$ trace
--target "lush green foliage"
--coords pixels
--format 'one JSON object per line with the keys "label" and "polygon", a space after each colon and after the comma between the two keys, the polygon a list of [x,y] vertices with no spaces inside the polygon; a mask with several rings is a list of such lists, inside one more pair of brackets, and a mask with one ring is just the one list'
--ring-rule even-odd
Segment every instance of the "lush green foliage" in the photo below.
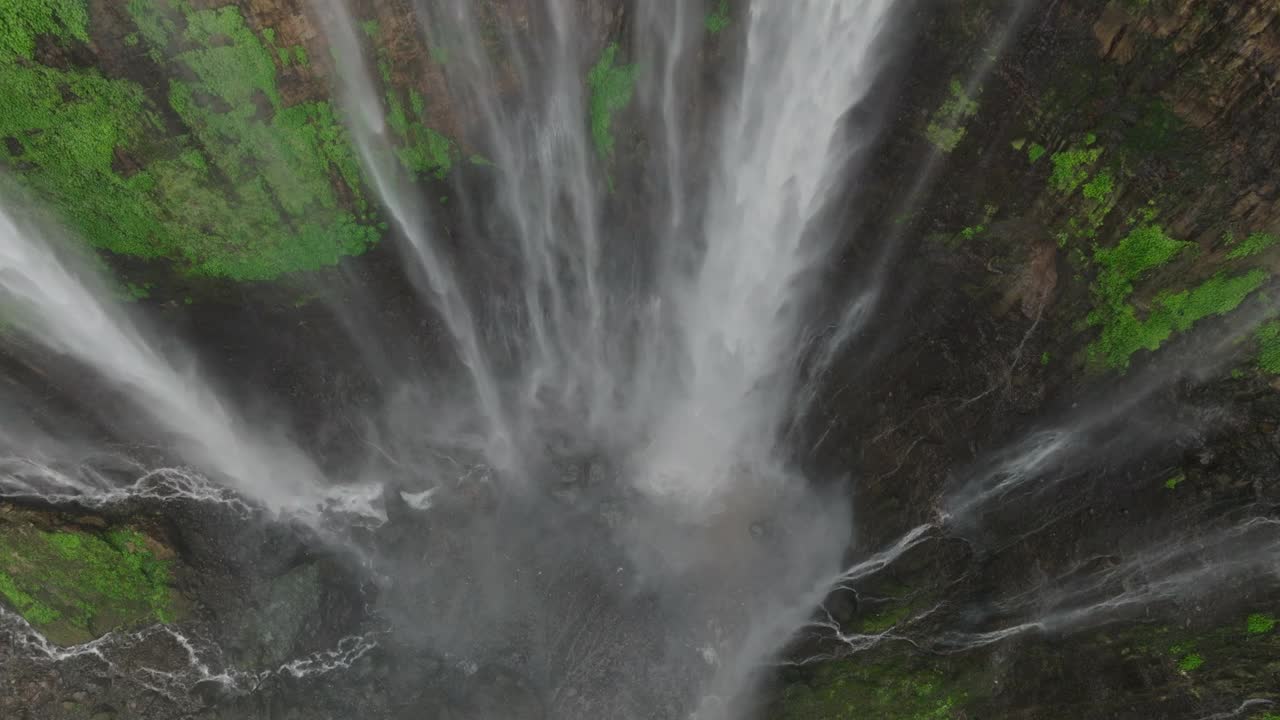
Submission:
{"label": "lush green foliage", "polygon": [[1047,149],[1042,145],[1038,143],[1033,143],[1028,147],[1027,152],[1029,163],[1034,164],[1047,152]]}
{"label": "lush green foliage", "polygon": [[0,596],[35,626],[59,643],[83,642],[113,629],[153,621],[170,622],[175,613],[168,563],[159,560],[149,546],[147,537],[135,529],[116,529],[100,534],[78,531],[42,531],[22,524],[0,526]]}
{"label": "lush green foliage", "polygon": [[1250,257],[1264,251],[1280,241],[1280,237],[1269,233],[1254,232],[1228,252],[1227,257],[1232,260]]}
{"label": "lush green foliage", "polygon": [[30,59],[35,49],[35,36],[46,34],[66,40],[71,38],[87,43],[89,39],[87,31],[88,15],[86,0],[0,0],[0,62],[8,62],[18,58]]}
{"label": "lush green foliage", "polygon": [[588,74],[587,82],[590,93],[589,110],[591,133],[596,148],[601,158],[607,162],[613,158],[615,143],[611,128],[614,114],[626,107],[632,98],[639,65],[615,65],[619,48],[616,42],[606,47],[600,58]]}
{"label": "lush green foliage", "polygon": [[1204,665],[1204,658],[1198,653],[1193,652],[1185,655],[1178,660],[1178,668],[1184,672],[1190,672],[1198,669]]}
{"label": "lush green foliage", "polygon": [[1051,185],[1060,192],[1067,194],[1074,192],[1078,187],[1088,179],[1092,165],[1098,161],[1103,151],[1099,146],[1092,148],[1076,148],[1055,153],[1051,158],[1053,169],[1050,179]]}
{"label": "lush green foliage", "polygon": [[1248,616],[1246,622],[1246,627],[1247,633],[1256,635],[1270,633],[1277,623],[1276,618],[1269,614],[1262,614],[1256,613]]}
{"label": "lush green foliage", "polygon": [[1102,327],[1101,335],[1089,348],[1090,359],[1097,364],[1121,369],[1128,366],[1130,356],[1139,349],[1155,350],[1175,332],[1185,331],[1201,319],[1231,311],[1266,280],[1267,273],[1254,269],[1238,276],[1216,275],[1196,287],[1178,292],[1165,291],[1156,296],[1146,319],[1138,319],[1136,308],[1128,301],[1134,289],[1133,283],[1148,272],[1169,262],[1193,245],[1170,238],[1159,226],[1147,224],[1136,227],[1113,248],[1096,250],[1094,258],[1101,268],[1094,287],[1095,309],[1088,317],[1088,324]]}

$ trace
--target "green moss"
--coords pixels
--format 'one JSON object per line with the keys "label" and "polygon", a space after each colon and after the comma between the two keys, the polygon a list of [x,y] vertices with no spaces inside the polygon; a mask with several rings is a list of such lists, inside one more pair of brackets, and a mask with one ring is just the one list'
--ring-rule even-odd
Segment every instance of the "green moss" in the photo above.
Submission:
{"label": "green moss", "polygon": [[926,139],[938,149],[947,153],[952,152],[959,144],[966,132],[964,122],[978,113],[978,102],[968,96],[962,83],[953,77],[948,87],[950,95],[931,116],[925,131]]}
{"label": "green moss", "polygon": [[61,644],[84,642],[113,629],[147,623],[173,621],[177,612],[170,584],[170,565],[156,557],[145,535],[133,528],[117,528],[101,534],[77,530],[46,531],[22,524],[0,525],[0,597],[52,640]]}
{"label": "green moss", "polygon": [[1167,479],[1164,483],[1164,487],[1170,490],[1174,489],[1185,480],[1185,474],[1179,473]]}
{"label": "green moss", "polygon": [[[1154,307],[1145,320],[1139,320],[1132,306],[1126,305],[1104,323],[1101,336],[1089,348],[1090,358],[1114,368],[1127,368],[1130,355],[1141,349],[1156,351],[1173,333],[1187,331],[1193,324],[1206,317],[1225,314],[1236,308],[1248,294],[1259,288],[1268,277],[1264,271],[1255,269],[1237,276],[1216,275],[1195,288],[1174,293],[1162,292],[1155,298]],[[1097,315],[1090,315],[1090,321],[1097,324]]]}
{"label": "green moss", "polygon": [[398,139],[396,154],[403,167],[414,173],[433,176],[440,180],[447,176],[459,154],[455,144],[445,136],[426,125],[426,100],[416,90],[410,89],[408,93],[409,112],[405,107],[401,94],[392,84],[389,59],[383,51],[379,58],[379,70],[384,83],[387,106],[386,122]]}
{"label": "green moss", "polygon": [[1280,374],[1280,322],[1273,321],[1264,324],[1256,330],[1255,336],[1259,344],[1258,365],[1262,370],[1272,374]]}
{"label": "green moss", "polygon": [[378,239],[378,231],[358,222],[351,209],[340,208],[335,183],[344,184],[357,212],[364,212],[358,168],[343,129],[326,102],[284,107],[276,83],[276,64],[270,51],[247,26],[236,7],[199,11],[158,0],[131,0],[127,7],[150,51],[159,61],[172,55],[176,78],[168,84],[168,102],[192,133],[170,137],[141,88],[130,81],[105,78],[94,70],[52,68],[24,60],[0,59],[0,137],[10,138],[0,156],[40,199],[51,204],[94,246],[119,254],[172,259],[191,274],[258,280],[335,263],[340,256],[361,252]]}
{"label": "green moss", "polygon": [[1124,303],[1133,291],[1133,283],[1148,272],[1166,264],[1183,252],[1193,247],[1194,243],[1179,241],[1171,237],[1158,225],[1146,224],[1134,228],[1113,248],[1095,250],[1094,259],[1102,269],[1099,275],[1095,291],[1102,304],[1108,308],[1117,308]]}
{"label": "green moss", "polygon": [[371,19],[369,20],[361,21],[360,26],[365,35],[371,38],[375,38],[379,33],[379,22],[375,19]]}
{"label": "green moss", "polygon": [[1103,152],[1103,148],[1076,148],[1055,153],[1052,157],[1053,169],[1050,179],[1050,183],[1055,189],[1064,194],[1071,194],[1089,178],[1089,168],[1097,162]]}
{"label": "green moss", "polygon": [[1256,613],[1248,616],[1246,622],[1246,630],[1248,634],[1257,635],[1270,633],[1277,623],[1275,617],[1269,614],[1260,614]]}
{"label": "green moss", "polygon": [[1266,250],[1280,241],[1280,237],[1269,233],[1255,232],[1237,245],[1227,254],[1227,258],[1232,260],[1250,257]]}
{"label": "green moss", "polygon": [[1104,169],[1085,185],[1083,189],[1083,195],[1087,198],[1099,202],[1105,202],[1109,201],[1114,190],[1114,181],[1112,175]]}
{"label": "green moss", "polygon": [[1181,671],[1186,672],[1194,671],[1202,667],[1205,661],[1201,655],[1195,652],[1184,655],[1178,662],[1178,667]]}
{"label": "green moss", "polygon": [[1040,364],[1043,366],[1048,366],[1051,361],[1051,353],[1047,352],[1043,352],[1040,358]]}
{"label": "green moss", "polygon": [[1027,150],[1028,159],[1030,164],[1035,164],[1047,151],[1045,147],[1038,143],[1032,143]]}
{"label": "green moss", "polygon": [[73,39],[88,43],[88,8],[86,0],[0,0],[0,62],[10,62],[17,58],[31,59],[35,49],[35,38],[40,35],[50,35],[65,41]]}
{"label": "green moss", "polygon": [[592,136],[598,154],[606,163],[613,160],[615,141],[612,131],[613,118],[616,113],[626,107],[631,100],[638,72],[638,64],[617,65],[616,60],[619,47],[617,43],[612,43],[606,47],[598,61],[589,72],[587,82],[590,96],[589,105],[589,117]]}
{"label": "green moss", "polygon": [[884,720],[946,720],[962,708],[966,695],[961,692],[950,692],[944,687],[945,679],[940,673],[927,669],[909,669],[889,662],[871,663],[858,658],[821,664],[807,671],[803,680],[789,684],[783,692],[771,717],[781,720],[830,720],[836,718],[857,717],[880,718]]}
{"label": "green moss", "polygon": [[1175,332],[1185,331],[1201,319],[1231,311],[1264,282],[1267,276],[1262,270],[1253,270],[1238,276],[1227,276],[1221,273],[1192,289],[1158,294],[1146,319],[1138,319],[1136,308],[1127,301],[1134,291],[1133,283],[1150,271],[1166,264],[1194,245],[1170,238],[1159,226],[1147,224],[1136,227],[1112,249],[1097,249],[1093,258],[1102,268],[1093,287],[1095,308],[1086,319],[1089,325],[1102,327],[1101,335],[1089,348],[1090,359],[1097,365],[1122,369],[1128,366],[1130,356],[1139,349],[1155,350]]}
{"label": "green moss", "polygon": [[729,11],[729,0],[720,0],[705,18],[704,23],[708,32],[712,34],[717,34],[727,28],[731,23]]}

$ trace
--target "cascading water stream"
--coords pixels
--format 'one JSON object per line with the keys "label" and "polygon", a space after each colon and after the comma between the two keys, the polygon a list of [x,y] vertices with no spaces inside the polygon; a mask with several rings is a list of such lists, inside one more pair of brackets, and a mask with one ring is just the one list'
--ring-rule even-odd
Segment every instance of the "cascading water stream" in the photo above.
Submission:
{"label": "cascading water stream", "polygon": [[36,227],[23,224],[0,208],[0,292],[14,324],[54,352],[67,355],[95,370],[114,388],[123,391],[156,428],[175,439],[178,453],[187,461],[222,478],[236,490],[274,510],[313,510],[322,497],[323,475],[305,455],[286,440],[247,426],[193,370],[182,371],[157,349],[156,344],[116,303],[105,299],[106,290],[83,272],[75,274]]}
{"label": "cascading water stream", "polygon": [[[402,241],[406,276],[445,327],[467,397],[465,409],[413,406],[398,416],[362,418],[402,443],[445,456],[456,478],[371,447],[373,482],[386,485],[387,512],[370,511],[378,522],[323,537],[360,564],[361,633],[264,670],[238,672],[168,629],[113,635],[63,652],[11,613],[0,618],[32,652],[52,662],[95,657],[112,666],[117,649],[167,632],[184,652],[172,670],[145,669],[166,689],[214,680],[229,687],[345,670],[380,646],[405,667],[429,655],[433,673],[446,679],[518,675],[554,720],[669,717],[735,720],[754,714],[761,672],[801,630],[813,630],[816,662],[899,641],[950,654],[1028,633],[1081,627],[1179,595],[1198,582],[1269,572],[1280,556],[1272,519],[1257,515],[1205,537],[1206,548],[1139,551],[1091,575],[1077,568],[970,613],[983,619],[958,630],[922,627],[954,610],[943,596],[915,605],[890,629],[855,631],[825,602],[837,593],[852,594],[894,564],[949,542],[977,555],[986,547],[969,533],[985,516],[1061,489],[1084,474],[1088,449],[1114,449],[1094,437],[1110,433],[1190,366],[1154,370],[1109,397],[982,455],[938,497],[909,497],[910,530],[851,560],[848,498],[796,470],[789,434],[818,399],[818,383],[886,301],[884,278],[898,255],[899,230],[883,241],[832,330],[816,347],[805,347],[821,293],[814,283],[845,243],[824,212],[845,193],[877,131],[853,117],[876,99],[876,84],[893,61],[893,32],[905,4],[890,0],[742,0],[734,5],[734,47],[722,58],[731,80],[705,113],[694,80],[708,3],[658,0],[638,6],[621,44],[600,46],[587,30],[591,4],[557,0],[523,3],[519,22],[496,25],[482,3],[454,0],[417,3],[417,23],[396,28],[450,57],[438,71],[463,125],[458,145],[486,158],[483,182],[451,178],[461,243],[437,234],[429,194],[403,168],[369,61],[374,52],[345,0],[312,5],[334,59],[331,80],[366,178]],[[124,394],[187,462],[251,501],[315,520],[337,493],[370,502],[287,441],[250,424],[193,371],[161,349],[156,336],[32,227],[0,211],[0,292],[6,319],[51,351],[72,357]],[[87,467],[80,476],[37,458],[0,458],[1,494],[99,508],[114,500],[211,502],[248,518],[251,506],[186,468],[142,469],[127,487]],[[621,163],[592,136],[596,72],[641,91],[632,115],[652,142],[642,169]],[[974,95],[1015,31],[1021,2],[963,88]],[[912,210],[944,162],[931,150],[902,206]],[[455,460],[444,437],[460,426],[481,457]],[[492,258],[496,276],[476,283],[473,266]],[[1226,340],[1196,362],[1212,365],[1227,355]],[[418,375],[378,379],[412,386],[436,367]],[[358,319],[342,318],[358,345]],[[627,190],[653,205],[631,208]]]}

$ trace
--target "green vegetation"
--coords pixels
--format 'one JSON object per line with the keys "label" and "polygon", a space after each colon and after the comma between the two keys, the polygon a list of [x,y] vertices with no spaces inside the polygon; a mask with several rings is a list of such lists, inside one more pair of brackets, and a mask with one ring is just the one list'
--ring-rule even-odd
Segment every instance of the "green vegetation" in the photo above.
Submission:
{"label": "green vegetation", "polygon": [[967,133],[963,123],[978,113],[978,102],[968,96],[962,83],[957,79],[953,78],[948,86],[950,95],[932,115],[925,131],[926,138],[939,150],[945,153],[953,152]]}
{"label": "green vegetation", "polygon": [[1255,336],[1259,344],[1258,365],[1262,370],[1272,374],[1280,374],[1280,321],[1271,321],[1260,326],[1255,332]]}
{"label": "green vegetation", "polygon": [[1030,164],[1035,164],[1048,150],[1042,145],[1038,143],[1032,143],[1027,150],[1028,159]]}
{"label": "green vegetation", "polygon": [[1089,178],[1090,169],[1098,160],[1103,153],[1103,148],[1076,148],[1055,153],[1051,158],[1053,169],[1050,179],[1050,183],[1055,189],[1064,194],[1071,194]]}
{"label": "green vegetation", "polygon": [[587,82],[590,93],[589,109],[591,133],[597,152],[606,163],[613,159],[615,143],[611,128],[614,114],[627,106],[631,100],[638,71],[638,64],[616,66],[615,62],[619,47],[617,43],[611,43],[604,51],[598,61],[589,72]]}
{"label": "green vegetation", "polygon": [[1251,257],[1269,248],[1280,241],[1280,237],[1269,233],[1254,232],[1228,252],[1227,258],[1233,260]]}
{"label": "green vegetation", "polygon": [[[276,83],[277,61],[234,6],[196,12],[184,1],[130,0],[127,8],[152,56],[158,63],[170,57],[179,70],[167,88],[167,102],[192,133],[170,137],[142,88],[131,81],[106,78],[94,70],[52,68],[33,61],[31,44],[20,39],[44,33],[63,41],[87,39],[85,0],[17,0],[11,24],[5,28],[7,55],[0,57],[0,85],[7,93],[0,107],[0,159],[16,169],[22,183],[51,205],[94,246],[119,254],[175,260],[189,274],[263,280],[288,272],[335,264],[341,256],[360,253],[379,238],[379,232],[339,204],[336,184],[344,185],[356,212],[365,212],[358,169],[343,129],[328,103],[306,103],[284,108]],[[300,46],[291,53],[296,63],[306,55]]]}
{"label": "green vegetation", "polygon": [[1159,225],[1145,224],[1134,228],[1113,248],[1095,250],[1094,260],[1102,267],[1095,290],[1102,305],[1115,310],[1122,306],[1133,291],[1133,283],[1146,273],[1166,264],[1183,252],[1193,247],[1193,243],[1180,241],[1168,236]]}
{"label": "green vegetation", "polygon": [[35,38],[40,35],[50,35],[65,41],[72,39],[88,43],[88,8],[85,0],[4,0],[0,5],[0,62],[7,62],[19,58],[31,58],[35,50]]}
{"label": "green vegetation", "polygon": [[1104,170],[1099,173],[1083,187],[1083,194],[1086,198],[1100,202],[1107,202],[1114,191],[1114,181],[1112,176],[1108,171]]}
{"label": "green vegetation", "polygon": [[789,684],[783,692],[773,717],[783,720],[825,720],[848,717],[871,717],[889,720],[942,720],[951,718],[965,700],[965,694],[945,691],[941,674],[931,670],[912,671],[887,662],[871,663],[859,658],[821,664],[807,672],[803,680]]}
{"label": "green vegetation", "polygon": [[1278,622],[1275,617],[1269,614],[1262,614],[1256,613],[1248,616],[1246,622],[1246,629],[1248,634],[1257,635],[1265,634],[1271,632]]}
{"label": "green vegetation", "polygon": [[112,630],[152,622],[172,622],[175,617],[174,595],[170,587],[169,563],[158,559],[147,536],[134,529],[114,529],[101,534],[76,530],[43,531],[25,524],[0,524],[0,596],[33,625],[53,641],[64,645],[84,642]]}
{"label": "green vegetation", "polygon": [[1166,489],[1173,490],[1186,479],[1184,473],[1179,473],[1169,478],[1164,482],[1164,486]]}
{"label": "green vegetation", "polygon": [[1101,267],[1094,288],[1095,308],[1087,318],[1088,325],[1102,327],[1102,334],[1089,348],[1090,359],[1097,364],[1119,369],[1127,368],[1131,354],[1140,349],[1156,350],[1174,331],[1184,331],[1201,318],[1229,312],[1265,280],[1266,274],[1258,269],[1233,278],[1220,274],[1193,289],[1176,293],[1164,292],[1156,297],[1151,311],[1145,320],[1138,319],[1136,309],[1128,301],[1134,290],[1133,283],[1154,269],[1165,265],[1194,244],[1171,239],[1158,225],[1146,224],[1136,227],[1113,248],[1095,250],[1094,259]]}
{"label": "green vegetation", "polygon": [[1194,652],[1186,654],[1180,658],[1177,664],[1179,669],[1184,672],[1189,672],[1194,671],[1201,667],[1205,662],[1202,656]]}
{"label": "green vegetation", "polygon": [[1040,364],[1043,366],[1048,366],[1051,361],[1051,353],[1047,352],[1043,352],[1040,358]]}
{"label": "green vegetation", "polygon": [[[429,175],[443,180],[452,169],[459,152],[455,144],[444,135],[427,126],[427,110],[426,99],[414,89],[410,89],[406,97],[393,83],[390,60],[385,50],[380,50],[378,61],[379,73],[383,83],[387,107],[386,122],[398,139],[398,145],[395,150],[397,157],[404,168],[418,175]],[[405,98],[409,101],[406,109]]]}
{"label": "green vegetation", "polygon": [[1153,308],[1145,321],[1138,320],[1132,305],[1124,305],[1119,312],[1106,321],[1098,321],[1097,309],[1090,317],[1090,324],[1103,324],[1102,336],[1089,347],[1091,359],[1100,360],[1114,368],[1127,368],[1130,355],[1140,349],[1155,350],[1174,333],[1188,330],[1194,323],[1209,316],[1226,314],[1237,307],[1248,294],[1259,288],[1268,276],[1263,270],[1255,269],[1241,275],[1228,277],[1221,272],[1195,288],[1174,293],[1165,291],[1156,296]]}
{"label": "green vegetation", "polygon": [[717,34],[727,28],[731,22],[729,11],[729,0],[720,0],[707,16],[704,21],[707,31],[712,34]]}

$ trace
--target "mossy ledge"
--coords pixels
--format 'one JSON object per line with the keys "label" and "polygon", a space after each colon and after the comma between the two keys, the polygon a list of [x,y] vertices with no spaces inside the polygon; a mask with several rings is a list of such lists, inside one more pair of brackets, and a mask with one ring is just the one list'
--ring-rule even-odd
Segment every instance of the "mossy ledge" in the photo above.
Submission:
{"label": "mossy ledge", "polygon": [[164,543],[138,525],[109,526],[92,519],[59,517],[14,508],[0,507],[0,603],[17,612],[52,642],[64,646],[88,642],[111,631],[179,620],[185,613],[184,604],[172,586],[174,554]]}

